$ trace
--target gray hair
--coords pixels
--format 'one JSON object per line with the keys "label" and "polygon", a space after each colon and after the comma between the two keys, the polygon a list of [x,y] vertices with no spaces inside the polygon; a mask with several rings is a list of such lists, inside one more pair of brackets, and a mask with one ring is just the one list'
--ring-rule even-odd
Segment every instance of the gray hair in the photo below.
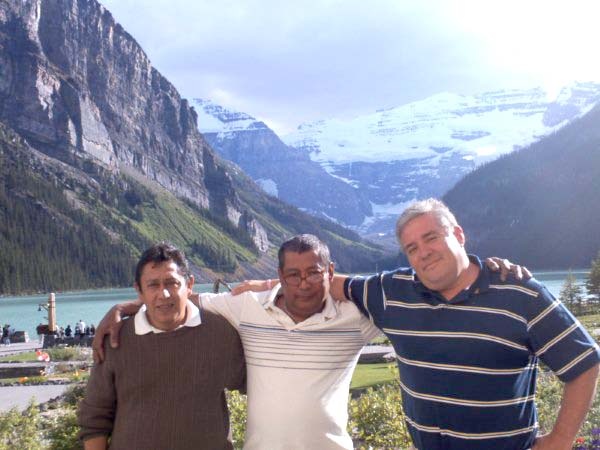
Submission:
{"label": "gray hair", "polygon": [[409,222],[415,218],[425,214],[430,213],[434,215],[440,224],[446,228],[458,226],[458,222],[453,214],[443,202],[434,198],[428,198],[428,199],[417,201],[409,205],[402,213],[398,219],[396,225],[396,237],[402,248],[400,237],[406,226]]}
{"label": "gray hair", "polygon": [[311,234],[300,234],[302,235],[297,235],[286,241],[280,246],[278,253],[279,269],[283,269],[285,257],[285,252],[306,253],[304,252],[315,251],[320,258],[324,265],[329,265],[330,261],[330,252],[328,246],[317,237]]}

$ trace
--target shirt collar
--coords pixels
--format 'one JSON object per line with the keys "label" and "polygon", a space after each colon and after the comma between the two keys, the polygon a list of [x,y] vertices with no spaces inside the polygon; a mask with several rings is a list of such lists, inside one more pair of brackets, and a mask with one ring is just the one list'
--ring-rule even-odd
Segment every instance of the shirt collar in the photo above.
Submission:
{"label": "shirt collar", "polygon": [[429,289],[420,281],[413,268],[412,271],[416,290],[422,295],[427,298],[434,298],[443,303],[459,303],[467,300],[470,296],[479,294],[488,290],[490,282],[490,270],[483,264],[478,256],[472,254],[468,254],[469,261],[474,264],[479,268],[479,272],[478,276],[471,286],[466,290],[458,294],[452,299],[449,301],[447,300],[437,292]]}
{"label": "shirt collar", "polygon": [[[331,295],[328,295],[325,299],[325,305],[322,311],[312,316],[312,317],[320,315],[325,319],[330,319],[336,317],[338,313],[337,307]],[[276,307],[278,308],[276,304],[276,300],[281,292],[281,286],[278,282],[271,290],[267,298],[267,301],[263,304],[264,309],[272,309]]]}
{"label": "shirt collar", "polygon": [[[145,304],[140,307],[134,318],[135,333],[138,335],[144,335],[150,333],[163,333],[166,331],[158,329],[151,325],[147,318],[146,311],[147,309]],[[186,309],[186,322],[175,329],[178,329],[184,327],[194,327],[201,324],[201,318],[199,309],[189,300],[187,300]]]}

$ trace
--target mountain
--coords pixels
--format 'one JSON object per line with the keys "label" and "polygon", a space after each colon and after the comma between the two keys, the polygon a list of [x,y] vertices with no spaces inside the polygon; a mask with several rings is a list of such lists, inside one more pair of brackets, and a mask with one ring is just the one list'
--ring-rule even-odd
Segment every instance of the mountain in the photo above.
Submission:
{"label": "mountain", "polygon": [[[342,271],[368,271],[383,254],[380,248],[359,240],[358,236],[328,221],[316,219],[264,194],[235,166],[220,159],[198,131],[196,112],[168,81],[154,68],[139,45],[112,17],[109,11],[94,0],[1,0],[0,9],[0,153],[3,162],[0,172],[0,242],[12,251],[0,257],[0,265],[10,275],[0,292],[11,292],[121,285],[136,257],[150,242],[167,238],[184,249],[200,274],[228,273],[235,278],[272,274],[275,268],[275,246],[296,232],[313,230],[335,249]],[[33,264],[32,260],[57,265],[60,276],[52,280],[53,269]],[[71,264],[82,264],[74,276],[69,274]]]}
{"label": "mountain", "polygon": [[600,116],[600,105],[585,115],[535,143],[484,165],[463,178],[444,198],[466,231],[468,250],[483,255],[500,255],[518,263],[539,269],[587,268],[600,249]]}
{"label": "mountain", "polygon": [[[541,89],[499,91],[470,96],[444,93],[416,102],[348,120],[331,119],[301,125],[295,132],[282,138],[287,145],[308,153],[312,161],[318,162],[327,172],[351,185],[367,196],[372,208],[372,214],[365,213],[362,223],[355,228],[364,234],[389,233],[393,229],[395,220],[408,202],[429,196],[440,197],[460,179],[481,164],[528,145],[552,133],[588,111],[600,101],[600,84],[588,83],[576,83],[562,89],[555,99],[549,100],[547,93]],[[334,217],[341,222],[346,223],[341,217]]]}
{"label": "mountain", "polygon": [[258,183],[267,193],[314,215],[320,217],[329,218],[347,225],[359,226],[366,216],[372,214],[370,202],[358,189],[326,172],[319,163],[311,160],[308,152],[285,145],[277,135],[262,122],[245,113],[229,110],[208,100],[196,99],[191,102],[198,114],[198,126],[205,139],[222,157],[231,161],[238,165]]}

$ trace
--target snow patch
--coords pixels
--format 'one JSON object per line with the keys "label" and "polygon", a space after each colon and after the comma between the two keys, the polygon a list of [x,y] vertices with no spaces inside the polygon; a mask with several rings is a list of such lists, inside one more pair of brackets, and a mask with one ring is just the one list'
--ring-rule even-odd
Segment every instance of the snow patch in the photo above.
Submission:
{"label": "snow patch", "polygon": [[277,197],[278,197],[278,191],[277,184],[274,180],[270,179],[257,179],[256,182],[266,193],[272,196]]}

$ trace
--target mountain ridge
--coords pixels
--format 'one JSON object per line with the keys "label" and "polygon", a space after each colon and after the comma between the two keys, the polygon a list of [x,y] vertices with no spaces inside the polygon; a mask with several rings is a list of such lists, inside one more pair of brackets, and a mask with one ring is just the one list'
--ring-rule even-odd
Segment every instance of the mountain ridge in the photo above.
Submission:
{"label": "mountain ridge", "polygon": [[[419,198],[440,197],[460,179],[481,164],[515,150],[529,145],[584,114],[600,101],[600,83],[574,83],[564,87],[553,100],[542,88],[493,91],[471,96],[448,93],[441,93],[423,100],[342,121],[338,119],[323,120],[301,125],[295,133],[281,137],[281,142],[298,154],[308,155],[313,163],[318,163],[326,173],[321,172],[321,182],[326,184],[331,192],[336,192],[335,183],[341,181],[353,189],[344,191],[344,208],[335,210],[310,198],[299,198],[284,192],[291,179],[285,166],[294,160],[280,147],[271,146],[272,159],[280,158],[282,170],[289,176],[276,179],[263,171],[260,151],[251,148],[243,155],[228,152],[229,147],[248,148],[247,143],[255,139],[255,146],[260,145],[259,135],[265,133],[265,125],[246,113],[231,111],[205,100],[193,102],[199,116],[199,129],[223,157],[233,160],[251,174],[265,190],[314,214],[328,217],[367,236],[385,235],[388,239],[392,237],[395,219],[407,204]],[[334,196],[336,206],[343,196]]]}

